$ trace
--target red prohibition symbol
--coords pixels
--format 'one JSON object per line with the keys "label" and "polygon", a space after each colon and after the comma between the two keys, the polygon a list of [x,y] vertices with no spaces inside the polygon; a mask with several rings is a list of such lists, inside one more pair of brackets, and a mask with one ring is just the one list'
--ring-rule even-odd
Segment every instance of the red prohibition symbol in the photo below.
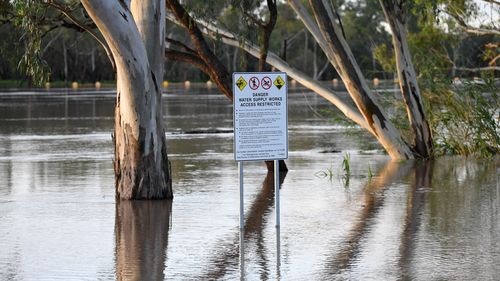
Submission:
{"label": "red prohibition symbol", "polygon": [[257,90],[260,85],[259,79],[255,77],[251,77],[249,81],[250,87],[253,90]]}
{"label": "red prohibition symbol", "polygon": [[262,87],[266,90],[270,89],[272,85],[272,82],[270,78],[266,76],[264,77],[263,77],[261,81]]}

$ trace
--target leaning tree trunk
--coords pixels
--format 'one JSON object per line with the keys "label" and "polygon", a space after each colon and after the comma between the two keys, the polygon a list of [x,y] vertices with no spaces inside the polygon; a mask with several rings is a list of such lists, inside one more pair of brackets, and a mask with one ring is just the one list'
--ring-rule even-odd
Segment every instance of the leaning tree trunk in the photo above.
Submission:
{"label": "leaning tree trunk", "polygon": [[403,139],[399,132],[388,118],[381,107],[377,102],[368,86],[358,65],[344,37],[340,28],[334,19],[332,8],[327,1],[317,0],[309,0],[315,18],[324,41],[318,41],[328,58],[339,74],[346,86],[347,90],[366,121],[371,128],[374,135],[393,159],[409,159],[414,157],[410,148]]}
{"label": "leaning tree trunk", "polygon": [[407,36],[406,29],[404,25],[404,11],[402,6],[395,0],[379,0],[384,11],[385,17],[391,28],[394,48],[396,57],[398,78],[400,87],[406,106],[409,121],[415,136],[415,145],[414,150],[418,157],[427,158],[431,156],[433,148],[432,136],[428,123],[426,119],[420,91],[417,80],[417,76],[412,62],[411,55],[407,41]]}
{"label": "leaning tree trunk", "polygon": [[161,90],[160,82],[163,76],[163,61],[165,23],[164,16],[165,10],[164,1],[158,0],[133,0],[130,5],[125,1],[82,0],[82,3],[109,45],[116,63],[117,79],[117,93],[115,113],[115,130],[114,134],[115,156],[114,162],[116,193],[117,198],[124,199],[156,199],[171,198],[172,194],[170,164],[167,157],[166,142],[162,121]]}

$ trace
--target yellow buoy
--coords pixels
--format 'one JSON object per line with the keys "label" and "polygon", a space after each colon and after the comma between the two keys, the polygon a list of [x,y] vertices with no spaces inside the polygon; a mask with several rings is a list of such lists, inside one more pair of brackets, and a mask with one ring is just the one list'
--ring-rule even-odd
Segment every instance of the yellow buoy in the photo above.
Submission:
{"label": "yellow buoy", "polygon": [[162,85],[165,89],[166,88],[169,86],[169,82],[165,80],[166,81],[163,81]]}
{"label": "yellow buoy", "polygon": [[51,83],[50,82],[46,82],[45,84],[45,88],[48,89],[50,89],[51,85]]}
{"label": "yellow buoy", "polygon": [[191,86],[191,82],[188,80],[187,79],[184,83],[185,88],[189,88]]}
{"label": "yellow buoy", "polygon": [[101,89],[101,85],[102,87],[101,82],[97,81],[96,81],[95,84],[95,88],[97,89]]}
{"label": "yellow buoy", "polygon": [[74,81],[75,82],[72,82],[71,86],[72,84],[72,89],[78,89],[79,85],[78,86],[78,82]]}
{"label": "yellow buoy", "polygon": [[209,80],[206,82],[207,88],[211,88],[213,83],[211,83],[213,82]]}

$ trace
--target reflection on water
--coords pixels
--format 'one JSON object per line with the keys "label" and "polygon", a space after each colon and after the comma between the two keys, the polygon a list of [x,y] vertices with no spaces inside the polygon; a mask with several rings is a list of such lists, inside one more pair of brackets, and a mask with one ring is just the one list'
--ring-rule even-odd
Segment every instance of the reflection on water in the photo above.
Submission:
{"label": "reflection on water", "polygon": [[[267,222],[274,218],[271,214],[271,210],[274,205],[274,172],[268,172],[259,191],[251,203],[250,207],[245,216],[245,227],[242,233],[238,229],[234,236],[235,237],[226,247],[227,242],[221,241],[222,247],[226,250],[222,252],[217,252],[210,263],[214,265],[209,272],[204,276],[199,277],[200,280],[209,279],[213,280],[223,278],[230,268],[235,266],[235,262],[239,262],[241,279],[244,279],[246,274],[245,257],[251,255],[246,251],[253,251],[252,255],[259,266],[260,270],[259,280],[269,280],[270,264],[276,260],[279,265],[279,257],[276,251],[277,258],[272,260],[267,259],[269,252],[279,248],[279,240],[276,240],[277,246],[269,250],[265,244],[264,230]],[[282,185],[286,176],[287,172],[280,172],[279,177],[280,187]],[[279,238],[279,227],[276,232]]]}
{"label": "reflection on water", "polygon": [[408,175],[410,171],[412,163],[403,163],[395,161],[389,161],[379,173],[379,176],[372,181],[368,181],[364,188],[362,198],[362,208],[355,219],[356,223],[352,226],[342,244],[340,249],[335,249],[334,253],[325,266],[327,269],[327,275],[336,275],[344,271],[350,267],[362,251],[363,239],[370,230],[374,219],[384,204],[384,191],[389,187],[391,183],[395,182]]}
{"label": "reflection on water", "polygon": [[400,252],[399,269],[402,271],[400,276],[404,281],[412,278],[413,274],[411,274],[412,262],[414,255],[413,251],[415,247],[414,242],[421,224],[421,217],[423,209],[425,205],[425,198],[428,193],[427,191],[432,187],[432,178],[433,162],[429,161],[416,162],[413,171],[414,169],[414,178],[409,190],[406,209],[406,214],[401,235]]}
{"label": "reflection on water", "polygon": [[[209,279],[288,280],[496,280],[500,273],[500,201],[499,158],[480,160],[452,157],[426,162],[419,161],[391,162],[365,133],[338,125],[316,116],[310,108],[320,111],[331,107],[325,101],[299,88],[290,91],[290,146],[289,173],[281,176],[281,228],[275,231],[273,174],[267,172],[262,162],[245,164],[245,229],[242,234],[244,265],[240,266],[237,169],[232,154],[232,133],[214,133],[232,128],[231,104],[218,93],[193,86],[189,92],[174,88],[165,98],[168,146],[171,157],[176,198],[172,201],[132,202],[115,202],[111,136],[114,93],[93,92],[23,93],[0,94],[0,280],[205,280]],[[348,189],[342,185],[341,161],[345,151],[351,154],[351,177]],[[327,169],[333,170],[333,178],[320,178],[314,175]],[[339,150],[343,153],[319,153],[325,150]],[[376,175],[368,179],[368,168]],[[207,131],[191,135],[189,131]]]}
{"label": "reflection on water", "polygon": [[172,207],[171,201],[165,200],[157,201],[117,201],[116,206],[115,237],[116,235],[116,274],[118,280],[162,280],[166,277],[164,276],[166,254]]}

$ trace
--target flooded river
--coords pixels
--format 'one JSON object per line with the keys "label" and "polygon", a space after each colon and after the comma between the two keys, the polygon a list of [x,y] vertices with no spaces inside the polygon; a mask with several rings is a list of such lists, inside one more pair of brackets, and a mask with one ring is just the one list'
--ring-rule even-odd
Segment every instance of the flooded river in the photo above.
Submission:
{"label": "flooded river", "polygon": [[[188,90],[172,87],[164,97],[164,107],[169,155],[173,169],[174,201],[115,202],[112,148],[114,91],[72,91],[10,92],[0,94],[0,280],[236,280],[498,280],[500,273],[500,159],[478,160],[455,157],[442,158],[432,162],[391,162],[372,138],[358,129],[332,122],[328,112],[332,108],[324,100],[300,88],[289,90],[289,172],[281,178],[281,226],[278,234],[275,227],[273,175],[267,173],[263,162],[245,163],[245,227],[242,254],[240,250],[237,166],[233,158],[232,137],[232,105],[214,89],[194,86]],[[350,158],[350,177],[346,176],[341,162],[348,153]]]}

